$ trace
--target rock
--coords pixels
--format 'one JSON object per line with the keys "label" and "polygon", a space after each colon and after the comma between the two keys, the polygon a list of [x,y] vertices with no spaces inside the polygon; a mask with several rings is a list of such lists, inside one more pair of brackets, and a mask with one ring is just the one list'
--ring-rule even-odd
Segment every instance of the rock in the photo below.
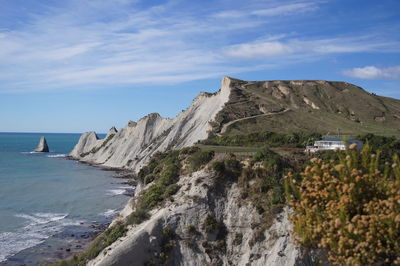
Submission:
{"label": "rock", "polygon": [[41,136],[40,139],[39,143],[37,147],[34,151],[35,152],[49,152],[49,148],[48,147],[47,142],[44,136]]}
{"label": "rock", "polygon": [[[166,202],[163,206],[152,211],[150,219],[129,228],[125,236],[116,241],[107,248],[107,254],[101,251],[96,258],[88,262],[88,266],[118,266],[129,265],[133,260],[138,265],[142,265],[156,257],[154,253],[160,254],[163,244],[164,228],[168,228],[175,234],[173,247],[167,265],[185,265],[189,266],[214,265],[260,265],[288,266],[295,265],[310,265],[302,262],[301,253],[295,244],[291,234],[292,226],[288,218],[290,211],[287,207],[275,217],[271,217],[271,226],[261,230],[259,226],[251,227],[252,222],[258,225],[262,222],[262,217],[251,203],[239,200],[241,191],[237,183],[226,184],[225,193],[219,193],[215,188],[217,182],[213,173],[204,169],[189,175],[180,176],[178,184],[181,188],[175,196],[175,202]],[[204,234],[204,219],[209,213],[213,215],[223,230],[208,234]],[[201,178],[206,186],[199,185],[195,186],[191,185],[194,179]],[[187,231],[190,225],[197,233],[191,234]],[[217,234],[224,232],[222,241],[217,239]],[[200,201],[188,200],[198,198]],[[223,247],[224,253],[219,249]]]}
{"label": "rock", "polygon": [[220,92],[213,94],[206,94],[202,93],[194,99],[190,106],[176,117],[171,119],[162,117],[156,113],[152,113],[144,117],[137,122],[129,121],[127,125],[119,131],[113,134],[107,134],[113,138],[106,138],[107,144],[102,140],[96,139],[94,132],[86,133],[82,135],[78,143],[69,155],[73,158],[81,161],[106,167],[130,169],[137,173],[141,167],[148,162],[151,156],[157,152],[162,152],[173,148],[178,149],[192,145],[200,140],[207,139],[210,122],[212,122],[217,114],[223,107],[228,100],[231,90],[230,85],[231,79],[227,77],[222,80]]}

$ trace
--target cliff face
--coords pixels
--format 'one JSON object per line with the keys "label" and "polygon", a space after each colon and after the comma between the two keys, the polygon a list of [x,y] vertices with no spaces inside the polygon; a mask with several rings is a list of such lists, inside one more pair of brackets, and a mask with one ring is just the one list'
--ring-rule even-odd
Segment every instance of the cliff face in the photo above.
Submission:
{"label": "cliff face", "polygon": [[[241,199],[240,190],[236,182],[223,184],[209,171],[204,169],[185,176],[181,176],[178,183],[180,190],[173,196],[173,200],[168,201],[162,206],[152,211],[150,219],[138,225],[131,226],[126,235],[111,245],[105,252],[101,252],[98,257],[91,261],[87,265],[144,265],[144,263],[152,261],[157,264],[157,257],[163,252],[168,258],[163,262],[167,265],[290,265],[302,262],[306,259],[300,257],[300,252],[294,244],[290,233],[291,225],[288,219],[288,208],[276,217],[271,217],[271,225],[268,230],[261,227],[261,217],[253,205]],[[207,229],[207,217],[213,217],[216,226]],[[130,211],[126,211],[117,219],[121,219]],[[170,233],[168,237],[165,236],[166,227]],[[169,247],[167,252],[165,246]]]}
{"label": "cliff face", "polygon": [[94,132],[85,133],[81,137],[78,143],[70,154],[72,158],[85,162],[96,164],[107,167],[125,168],[137,171],[145,164],[152,155],[158,151],[164,151],[171,148],[180,148],[192,145],[198,141],[207,138],[210,127],[209,122],[213,121],[218,112],[223,108],[224,104],[229,100],[231,78],[225,77],[222,81],[221,90],[215,94],[202,93],[194,99],[190,106],[176,117],[172,119],[163,118],[157,113],[150,114],[136,122],[131,121],[123,128],[118,132],[113,131],[108,134],[106,138],[99,140]]}
{"label": "cliff face", "polygon": [[271,81],[249,82],[226,77],[222,81],[221,90],[215,94],[202,93],[196,97],[188,108],[173,119],[166,119],[155,113],[150,114],[136,122],[131,121],[118,132],[113,127],[105,139],[99,140],[94,132],[84,133],[70,156],[81,161],[97,164],[101,166],[132,169],[136,172],[147,162],[152,155],[158,151],[164,151],[172,148],[176,149],[192,145],[199,140],[206,139],[210,130],[217,134],[226,134],[231,135],[263,131],[290,132],[309,131],[323,134],[339,132],[346,135],[355,135],[365,133],[373,133],[383,135],[400,135],[400,100],[373,95],[354,85],[345,82],[315,81],[304,80],[292,81]]}

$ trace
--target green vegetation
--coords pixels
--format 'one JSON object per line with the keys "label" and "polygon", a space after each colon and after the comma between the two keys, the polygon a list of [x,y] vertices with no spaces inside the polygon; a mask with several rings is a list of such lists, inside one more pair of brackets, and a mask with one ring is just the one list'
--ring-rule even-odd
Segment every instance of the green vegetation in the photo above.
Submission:
{"label": "green vegetation", "polygon": [[192,154],[191,155],[188,159],[189,164],[192,170],[195,171],[199,169],[206,164],[212,160],[214,156],[215,152],[212,150],[204,150],[198,149],[197,151]]}
{"label": "green vegetation", "polygon": [[90,260],[96,257],[103,249],[112,244],[116,240],[124,235],[127,229],[127,225],[134,224],[139,224],[149,218],[149,211],[160,204],[179,190],[179,186],[175,183],[178,181],[179,173],[181,166],[179,158],[180,152],[174,150],[166,153],[157,153],[150,161],[139,173],[139,178],[143,181],[151,179],[152,177],[153,184],[148,188],[138,195],[138,199],[135,207],[135,211],[130,214],[124,223],[120,223],[108,229],[97,237],[86,250],[78,255],[75,255],[72,259],[60,262],[58,265],[73,265],[71,266],[85,265]]}
{"label": "green vegetation", "polygon": [[148,164],[139,171],[138,177],[146,184],[153,182],[148,188],[138,195],[138,199],[135,207],[135,211],[130,214],[127,218],[127,224],[136,224],[140,223],[148,217],[148,212],[153,208],[157,206],[169,197],[176,193],[180,187],[176,183],[179,177],[179,172],[181,167],[181,163],[179,158],[180,152],[174,150],[166,153],[158,153],[154,155]]}
{"label": "green vegetation", "polygon": [[263,148],[263,149],[256,153],[251,162],[251,167],[244,168],[239,178],[239,185],[242,190],[242,198],[248,198],[254,205],[260,214],[264,217],[266,222],[270,220],[270,216],[280,211],[280,210],[285,202],[283,180],[284,175],[291,167],[288,161],[284,158],[266,147]]}
{"label": "green vegetation", "polygon": [[400,265],[400,162],[398,156],[394,155],[391,163],[381,163],[379,150],[373,154],[371,146],[366,144],[360,154],[356,150],[354,145],[350,145],[350,150],[337,154],[339,161],[332,160],[327,161],[317,158],[313,158],[310,165],[298,176],[289,174],[285,180],[285,190],[289,201],[294,210],[294,214],[291,219],[294,224],[294,230],[301,244],[307,247],[316,248],[323,248],[329,250],[329,260],[336,265]]}
{"label": "green vegetation", "polygon": [[231,135],[224,135],[220,136],[214,135],[210,136],[207,140],[202,141],[201,144],[210,145],[233,146],[262,146],[267,145],[271,147],[304,147],[313,144],[314,141],[321,139],[322,135],[317,133],[303,132],[299,132],[284,134],[286,133],[279,133],[268,131],[264,131],[260,132],[256,132],[248,134]]}
{"label": "green vegetation", "polygon": [[236,159],[235,155],[231,154],[228,158],[226,158],[222,161],[214,161],[212,165],[212,169],[217,172],[217,177],[221,180],[229,181],[236,180],[239,176],[242,170],[242,166],[240,162]]}
{"label": "green vegetation", "polygon": [[378,136],[370,133],[368,134],[360,135],[356,138],[366,142],[364,143],[368,143],[372,150],[376,152],[378,150],[380,150],[380,156],[381,160],[388,161],[396,154],[400,154],[400,140],[393,136],[389,137],[382,136]]}

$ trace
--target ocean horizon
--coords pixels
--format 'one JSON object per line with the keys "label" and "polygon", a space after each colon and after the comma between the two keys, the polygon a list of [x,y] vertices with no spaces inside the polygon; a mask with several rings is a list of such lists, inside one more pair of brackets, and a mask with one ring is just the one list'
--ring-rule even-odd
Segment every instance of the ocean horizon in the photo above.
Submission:
{"label": "ocean horizon", "polygon": [[[11,265],[34,265],[38,263],[51,262],[70,255],[81,250],[82,248],[96,232],[104,229],[104,225],[109,223],[112,219],[125,204],[129,198],[124,194],[133,188],[123,183],[123,179],[115,178],[116,174],[112,171],[108,171],[72,160],[65,158],[79,140],[80,133],[39,133],[17,132],[0,132],[0,264]],[[40,136],[45,136],[49,147],[50,153],[38,153],[32,152],[37,146]],[[98,134],[101,139],[105,134]]]}

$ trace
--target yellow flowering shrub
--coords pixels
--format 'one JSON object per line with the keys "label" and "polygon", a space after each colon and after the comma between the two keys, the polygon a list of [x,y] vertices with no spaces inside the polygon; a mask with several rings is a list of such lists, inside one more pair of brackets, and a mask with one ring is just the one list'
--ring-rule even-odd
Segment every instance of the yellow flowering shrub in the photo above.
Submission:
{"label": "yellow flowering shrub", "polygon": [[315,158],[311,159],[311,165],[307,166],[301,174],[301,178],[296,178],[293,174],[289,173],[285,180],[285,188],[288,201],[294,212],[291,218],[298,241],[305,246],[316,248],[322,248],[328,250],[328,258],[334,265],[400,265],[400,165],[398,156],[394,155],[392,164],[387,163],[382,165],[379,158],[379,152],[373,155],[367,143],[359,154],[353,145],[344,153],[338,153],[339,162],[331,161],[325,162],[321,159]]}

